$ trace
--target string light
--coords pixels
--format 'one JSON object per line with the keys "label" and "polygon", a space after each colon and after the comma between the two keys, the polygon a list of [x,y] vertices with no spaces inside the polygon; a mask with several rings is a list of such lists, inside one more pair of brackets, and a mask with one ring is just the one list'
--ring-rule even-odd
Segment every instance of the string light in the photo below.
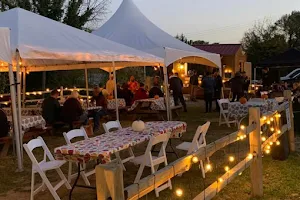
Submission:
{"label": "string light", "polygon": [[252,159],[253,158],[253,154],[249,153],[247,157],[248,159]]}
{"label": "string light", "polygon": [[281,113],[280,115],[279,113],[275,115],[276,118],[280,118],[281,117]]}
{"label": "string light", "polygon": [[218,182],[222,183],[224,181],[223,178],[219,178],[218,181]]}
{"label": "string light", "polygon": [[263,120],[266,120],[268,118],[265,116],[264,115]]}
{"label": "string light", "polygon": [[242,172],[241,172],[237,175],[241,176],[242,174]]}
{"label": "string light", "polygon": [[270,149],[266,149],[265,152],[266,154],[270,154]]}
{"label": "string light", "polygon": [[230,156],[229,159],[230,162],[234,162],[235,158],[232,156]]}
{"label": "string light", "polygon": [[268,144],[266,147],[267,150],[270,150],[271,148],[270,144],[269,146]]}
{"label": "string light", "polygon": [[198,157],[194,156],[192,159],[192,162],[195,163],[199,162],[199,161]]}
{"label": "string light", "polygon": [[279,146],[280,145],[280,141],[276,141],[276,145]]}
{"label": "string light", "polygon": [[241,130],[245,130],[245,126],[243,125],[241,125],[240,128]]}
{"label": "string light", "polygon": [[183,194],[183,190],[181,189],[177,189],[176,192],[175,192],[178,197],[181,197]]}
{"label": "string light", "polygon": [[272,127],[270,129],[273,133],[275,129]]}
{"label": "string light", "polygon": [[268,120],[267,123],[269,125],[272,123]]}
{"label": "string light", "polygon": [[51,90],[48,88],[45,90],[48,92]]}
{"label": "string light", "polygon": [[211,164],[207,164],[206,166],[206,170],[209,171],[213,170],[212,169],[212,165]]}
{"label": "string light", "polygon": [[225,166],[224,169],[227,173],[230,169],[229,166]]}
{"label": "string light", "polygon": [[20,60],[19,65],[22,65],[22,62]]}
{"label": "string light", "polygon": [[270,144],[271,147],[273,144],[273,142],[268,143]]}
{"label": "string light", "polygon": [[270,121],[273,122],[274,120],[273,116],[271,119],[270,117]]}
{"label": "string light", "polygon": [[3,97],[3,95],[0,96],[2,99]]}
{"label": "string light", "polygon": [[31,94],[35,95],[38,93],[34,92]]}
{"label": "string light", "polygon": [[263,142],[266,141],[266,137],[263,137],[261,138]]}
{"label": "string light", "polygon": [[280,134],[281,134],[281,130],[278,130],[277,133]]}
{"label": "string light", "polygon": [[262,130],[261,132],[260,130],[260,134],[263,134]]}

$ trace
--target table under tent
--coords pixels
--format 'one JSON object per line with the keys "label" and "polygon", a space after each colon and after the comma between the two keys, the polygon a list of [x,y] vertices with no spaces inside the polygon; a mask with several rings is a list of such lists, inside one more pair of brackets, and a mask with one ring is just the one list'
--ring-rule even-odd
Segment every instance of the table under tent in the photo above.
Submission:
{"label": "table under tent", "polygon": [[[14,133],[16,144],[16,149],[18,160],[18,168],[21,172],[23,169],[22,156],[23,158],[22,148],[22,134],[20,122],[21,120],[21,79],[22,73],[61,70],[72,70],[83,69],[86,71],[90,68],[99,68],[108,71],[114,70],[114,75],[116,70],[129,66],[158,66],[163,64],[163,59],[108,40],[50,19],[46,18],[25,10],[18,8],[0,13],[0,27],[7,27],[0,29],[0,41],[1,49],[0,54],[1,72],[9,71],[12,109],[13,115]],[[14,70],[16,73],[16,82],[14,75]]]}
{"label": "table under tent", "polygon": [[217,67],[221,69],[221,60],[220,55],[200,50],[182,42],[165,32],[158,27],[149,20],[143,14],[131,0],[123,0],[122,4],[110,19],[102,26],[97,30],[92,33],[94,34],[110,40],[156,56],[164,59],[164,76],[166,86],[167,84],[167,67],[173,63],[191,63],[200,64],[212,67]]}

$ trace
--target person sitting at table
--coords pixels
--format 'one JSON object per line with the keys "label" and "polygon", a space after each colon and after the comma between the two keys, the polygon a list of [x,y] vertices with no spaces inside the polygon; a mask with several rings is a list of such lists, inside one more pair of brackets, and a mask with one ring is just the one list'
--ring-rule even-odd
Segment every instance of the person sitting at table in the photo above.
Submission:
{"label": "person sitting at table", "polygon": [[45,120],[47,124],[52,125],[56,122],[60,120],[60,117],[61,107],[59,102],[58,99],[60,93],[56,90],[52,90],[50,94],[50,97],[47,98],[43,101],[42,106],[42,115]]}
{"label": "person sitting at table", "polygon": [[157,94],[160,97],[164,97],[164,93],[162,91],[160,87],[159,80],[159,78],[158,77],[154,77],[153,83],[153,87],[150,89],[149,94],[149,98],[154,98]]}
{"label": "person sitting at table", "polygon": [[89,111],[89,116],[94,118],[94,131],[95,132],[99,131],[100,125],[100,120],[103,116],[107,115],[107,101],[103,94],[102,93],[99,87],[95,87],[93,91],[93,96],[91,99],[91,103],[95,102],[96,104],[96,106],[100,106],[103,108],[101,109],[93,110]]}
{"label": "person sitting at table", "polygon": [[0,138],[8,136],[10,126],[6,115],[4,111],[1,108],[0,110],[0,131],[1,129],[0,134]]}
{"label": "person sitting at table", "polygon": [[139,87],[139,85],[137,81],[135,81],[135,77],[133,76],[131,76],[130,79],[127,84],[128,84],[128,88],[134,95],[135,93],[138,89]]}
{"label": "person sitting at table", "polygon": [[64,121],[69,124],[72,129],[73,127],[73,122],[78,121],[83,124],[87,124],[88,119],[88,115],[87,114],[83,109],[81,103],[79,99],[79,93],[75,90],[74,90],[69,97],[65,102],[62,109],[62,113],[63,121]]}
{"label": "person sitting at table", "polygon": [[131,91],[130,91],[127,83],[124,83],[118,92],[118,98],[122,98],[125,99],[126,105],[127,106],[131,106],[132,101],[133,97],[133,95]]}
{"label": "person sitting at table", "polygon": [[140,87],[139,88],[134,95],[133,102],[134,104],[134,101],[143,99],[147,99],[148,97],[147,92],[144,88],[144,84],[142,83],[140,83]]}

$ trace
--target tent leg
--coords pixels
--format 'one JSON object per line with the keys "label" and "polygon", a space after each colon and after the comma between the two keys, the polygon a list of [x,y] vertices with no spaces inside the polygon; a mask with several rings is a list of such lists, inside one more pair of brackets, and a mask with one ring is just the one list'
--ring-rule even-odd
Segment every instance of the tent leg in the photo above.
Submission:
{"label": "tent leg", "polygon": [[13,65],[9,65],[9,73],[10,89],[11,97],[12,109],[12,113],[14,129],[14,133],[16,144],[16,149],[18,164],[18,170],[19,172],[23,171],[23,165],[21,153],[21,148],[20,150],[21,145],[20,140],[20,136],[18,118],[17,111],[16,98],[16,94],[14,76],[12,66]]}
{"label": "tent leg", "polygon": [[87,103],[87,107],[89,107],[89,93],[88,78],[88,70],[89,69],[85,68],[85,83],[86,89],[87,101],[86,99]]}
{"label": "tent leg", "polygon": [[166,102],[167,114],[167,118],[169,122],[172,118],[170,110],[170,98],[168,85],[168,81],[167,66],[165,66],[167,65],[163,66],[164,80],[164,85],[166,97]]}
{"label": "tent leg", "polygon": [[26,94],[26,68],[24,68],[23,75],[23,81],[22,79],[23,83],[22,88],[23,86],[23,92],[22,90],[23,94],[23,100],[22,98],[23,102],[23,108],[25,108]]}
{"label": "tent leg", "polygon": [[146,85],[146,66],[144,66],[144,81]]}
{"label": "tent leg", "polygon": [[115,86],[114,90],[114,94],[116,103],[116,117],[118,121],[119,119],[119,111],[118,104],[117,91],[117,87],[116,74],[115,63],[114,61],[112,62],[113,68],[114,82],[114,86]]}
{"label": "tent leg", "polygon": [[20,57],[18,49],[16,52],[17,57],[16,59],[17,61],[16,66],[16,70],[17,90],[17,102],[18,118],[19,124],[18,122],[19,128],[20,145],[16,147],[19,148],[20,148],[21,156],[23,162],[23,145],[22,147],[23,141],[23,135],[21,125],[21,92],[21,78],[20,61]]}

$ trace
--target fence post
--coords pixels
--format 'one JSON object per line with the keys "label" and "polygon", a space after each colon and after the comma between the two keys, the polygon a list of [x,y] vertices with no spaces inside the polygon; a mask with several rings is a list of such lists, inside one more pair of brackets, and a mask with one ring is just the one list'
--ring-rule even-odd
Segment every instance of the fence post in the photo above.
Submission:
{"label": "fence post", "polygon": [[258,108],[249,108],[249,124],[250,126],[253,122],[254,123],[256,124],[256,128],[250,133],[249,137],[250,149],[250,153],[251,153],[255,156],[250,166],[250,173],[252,189],[252,196],[255,197],[259,197],[263,196],[263,174],[262,159],[261,138],[260,129],[261,131],[260,124],[260,109]]}
{"label": "fence post", "polygon": [[111,163],[103,165],[100,165],[96,166],[96,179],[97,199],[100,200],[105,200],[109,199],[114,200],[125,200],[124,193],[123,171],[123,169],[121,165],[116,161],[112,161]]}
{"label": "fence post", "polygon": [[291,128],[292,129],[288,130],[288,134],[290,150],[292,152],[296,151],[295,150],[295,144],[294,127],[294,122],[292,99],[292,95],[290,90],[286,90],[285,89],[284,94],[285,99],[287,99],[289,103],[290,119],[291,124]]}

